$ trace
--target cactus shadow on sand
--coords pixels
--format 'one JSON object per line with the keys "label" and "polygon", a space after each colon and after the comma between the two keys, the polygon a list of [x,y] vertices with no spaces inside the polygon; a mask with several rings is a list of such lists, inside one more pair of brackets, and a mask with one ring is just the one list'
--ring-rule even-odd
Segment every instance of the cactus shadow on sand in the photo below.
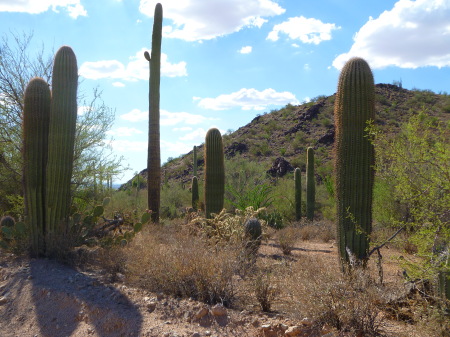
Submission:
{"label": "cactus shadow on sand", "polygon": [[[43,259],[31,260],[29,270],[32,287],[32,302],[36,309],[37,319],[42,336],[70,336],[77,330],[87,329],[86,323],[94,327],[97,336],[140,336],[143,318],[138,308],[121,292],[113,286],[104,285],[95,278],[54,261]],[[94,333],[88,329],[87,333]]]}

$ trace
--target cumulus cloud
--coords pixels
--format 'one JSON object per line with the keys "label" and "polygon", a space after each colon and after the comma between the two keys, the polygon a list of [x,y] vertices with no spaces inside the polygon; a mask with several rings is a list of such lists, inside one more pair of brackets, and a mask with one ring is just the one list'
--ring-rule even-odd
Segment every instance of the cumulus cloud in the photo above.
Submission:
{"label": "cumulus cloud", "polygon": [[230,94],[224,94],[214,98],[207,98],[199,99],[199,106],[206,109],[217,110],[225,110],[239,107],[243,110],[263,110],[272,105],[285,105],[289,103],[294,104],[300,104],[293,93],[287,92],[278,92],[271,88],[260,91],[253,89],[242,88],[238,91]]}
{"label": "cumulus cloud", "polygon": [[156,3],[160,2],[164,10],[164,18],[172,21],[173,25],[163,27],[163,36],[171,38],[177,38],[189,41],[207,40],[233,33],[238,31],[245,27],[260,27],[268,20],[264,18],[283,14],[285,11],[277,2],[270,0],[182,0],[178,1],[168,0],[141,0],[139,9],[143,14],[153,17]]}
{"label": "cumulus cloud", "polygon": [[148,147],[148,142],[146,141],[141,141],[121,140],[113,140],[109,143],[115,151],[120,152],[130,153],[131,152],[142,152],[147,151]]}
{"label": "cumulus cloud", "polygon": [[286,34],[291,40],[298,40],[304,43],[315,44],[317,45],[323,41],[330,40],[332,31],[341,28],[331,23],[326,23],[314,18],[306,18],[302,16],[298,17],[293,17],[282,23],[275,25],[273,29],[267,37],[268,40],[277,41],[279,38],[280,33]]}
{"label": "cumulus cloud", "polygon": [[2,0],[0,3],[0,12],[20,12],[32,14],[37,14],[45,12],[51,9],[55,12],[59,13],[59,10],[62,9],[68,12],[69,16],[75,19],[79,16],[87,16],[87,12],[81,4],[79,0],[48,0],[44,1],[28,0]]}
{"label": "cumulus cloud", "polygon": [[[149,74],[149,66],[143,55],[145,50],[147,49],[143,48],[131,57],[126,65],[116,60],[106,60],[91,62],[84,62],[80,67],[79,71],[80,75],[86,78],[95,80],[103,78],[120,79],[129,81],[144,80],[148,80]],[[186,62],[172,63],[169,62],[167,54],[161,52],[161,76],[172,77],[183,76],[187,76]]]}
{"label": "cumulus cloud", "polygon": [[135,128],[125,127],[118,127],[118,128],[111,130],[107,131],[107,134],[112,135],[114,135],[124,137],[130,137],[138,134],[142,134],[144,132],[140,130]]}
{"label": "cumulus cloud", "polygon": [[239,53],[244,54],[248,54],[252,52],[252,46],[246,46],[242,47],[239,51]]}
{"label": "cumulus cloud", "polygon": [[450,2],[441,0],[399,0],[391,10],[385,11],[376,19],[370,18],[354,37],[354,42],[349,52],[339,55],[333,62],[333,66],[340,70],[347,60],[355,55],[366,59],[372,68],[383,68],[389,66],[395,66],[403,68],[415,68],[427,66],[445,67],[450,65]]}
{"label": "cumulus cloud", "polygon": [[218,127],[218,126],[213,125],[213,126],[208,127],[208,129],[200,128],[197,129],[192,131],[193,132],[188,133],[181,137],[179,139],[185,142],[189,142],[189,144],[196,144],[201,143],[205,141],[205,137],[207,132],[209,128],[213,128],[214,127],[219,129],[222,135],[226,132],[225,131],[218,128]]}
{"label": "cumulus cloud", "polygon": [[125,84],[121,82],[117,81],[115,82],[114,82],[111,84],[115,87],[125,87]]}
{"label": "cumulus cloud", "polygon": [[161,149],[170,152],[178,154],[190,152],[188,151],[192,150],[193,145],[186,143],[188,142],[178,141],[172,142],[166,141],[161,139],[160,146],[161,144]]}
{"label": "cumulus cloud", "polygon": [[125,114],[122,114],[120,117],[121,119],[126,120],[132,122],[136,122],[148,120],[148,111],[142,111],[138,109],[132,109],[131,111]]}

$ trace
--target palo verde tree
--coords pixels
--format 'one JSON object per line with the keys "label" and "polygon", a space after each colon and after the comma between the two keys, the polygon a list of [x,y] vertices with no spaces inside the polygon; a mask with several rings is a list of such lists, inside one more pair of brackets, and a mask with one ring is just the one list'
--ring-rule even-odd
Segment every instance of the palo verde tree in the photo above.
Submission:
{"label": "palo verde tree", "polygon": [[162,5],[158,3],[155,8],[153,29],[152,38],[152,46],[151,57],[147,51],[143,54],[150,64],[149,93],[149,127],[148,148],[147,171],[148,207],[152,212],[152,222],[159,222],[161,182],[161,170],[160,147],[160,79],[161,57],[162,30],[163,12]]}

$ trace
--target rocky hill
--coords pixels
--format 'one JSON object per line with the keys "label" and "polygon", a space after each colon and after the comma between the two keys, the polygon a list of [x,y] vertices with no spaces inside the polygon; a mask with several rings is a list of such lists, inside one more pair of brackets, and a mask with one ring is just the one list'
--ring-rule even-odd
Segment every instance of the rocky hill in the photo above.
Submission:
{"label": "rocky hill", "polygon": [[[227,159],[239,157],[243,160],[257,161],[266,168],[269,174],[276,175],[281,175],[295,167],[305,169],[306,159],[306,149],[310,146],[315,149],[316,162],[326,170],[331,168],[332,147],[334,140],[334,118],[333,114],[335,95],[330,96],[319,96],[307,103],[296,106],[289,104],[283,108],[259,115],[246,125],[231,133],[224,135],[224,150]],[[396,132],[404,121],[415,112],[423,110],[429,114],[446,120],[450,119],[450,94],[437,94],[428,90],[407,90],[396,85],[386,84],[376,84],[376,123],[389,133]],[[192,165],[193,155],[192,151],[164,164],[162,170],[163,180],[175,180],[187,183],[192,178]],[[201,178],[203,170],[203,144],[198,146],[198,171]],[[146,181],[146,169],[140,171],[141,181]],[[130,180],[119,189],[127,189],[131,184]]]}

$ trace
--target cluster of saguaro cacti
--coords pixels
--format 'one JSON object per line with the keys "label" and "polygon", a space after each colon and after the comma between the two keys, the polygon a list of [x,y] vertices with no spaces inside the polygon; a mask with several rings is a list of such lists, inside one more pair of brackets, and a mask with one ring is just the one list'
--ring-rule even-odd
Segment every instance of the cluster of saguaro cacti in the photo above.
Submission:
{"label": "cluster of saguaro cacti", "polygon": [[343,270],[347,270],[353,257],[358,264],[364,265],[368,258],[369,244],[369,237],[372,226],[372,199],[374,175],[374,149],[365,132],[368,121],[374,119],[375,90],[373,77],[370,67],[364,59],[358,58],[352,58],[346,63],[341,72],[339,79],[334,111],[336,136],[335,137],[335,190],[337,209],[337,226],[338,248]]}
{"label": "cluster of saguaro cacti", "polygon": [[54,62],[51,94],[47,83],[39,78],[32,79],[25,90],[23,124],[23,155],[24,163],[23,174],[25,205],[27,224],[31,232],[31,241],[33,253],[37,255],[48,252],[55,235],[63,235],[67,229],[71,198],[71,179],[73,167],[73,157],[77,109],[77,95],[78,71],[76,58],[72,48],[63,45],[56,53]]}
{"label": "cluster of saguaro cacti", "polygon": [[151,218],[153,222],[159,222],[161,182],[161,177],[160,140],[160,79],[161,57],[162,28],[163,14],[162,5],[159,2],[155,7],[152,37],[152,43],[151,58],[148,52],[144,53],[145,58],[149,61],[150,65],[149,92],[149,126],[148,149],[147,174],[148,209],[152,211]]}
{"label": "cluster of saguaro cacti", "polygon": [[211,218],[212,213],[218,214],[222,211],[224,204],[225,178],[224,165],[224,155],[222,137],[220,131],[216,128],[212,128],[208,130],[205,139],[204,151],[205,163],[205,189],[204,193],[205,213],[207,218]]}
{"label": "cluster of saguaro cacti", "polygon": [[302,215],[302,211],[301,196],[302,192],[301,175],[301,170],[300,168],[296,168],[294,172],[295,190],[295,207],[296,219],[297,221],[301,219]]}
{"label": "cluster of saguaro cacti", "polygon": [[313,220],[314,216],[315,204],[315,186],[314,163],[314,151],[312,147],[308,147],[307,152],[307,156],[306,179],[306,214],[308,220]]}

